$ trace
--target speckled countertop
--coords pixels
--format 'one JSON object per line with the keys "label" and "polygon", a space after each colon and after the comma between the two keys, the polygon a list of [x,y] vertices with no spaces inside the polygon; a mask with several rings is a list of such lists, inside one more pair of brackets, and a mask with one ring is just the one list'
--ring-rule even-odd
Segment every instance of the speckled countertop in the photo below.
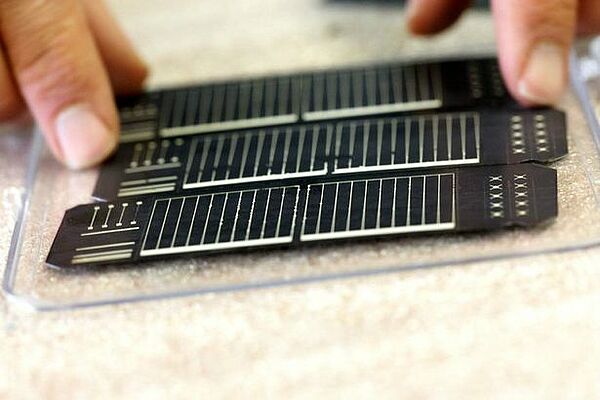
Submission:
{"label": "speckled countertop", "polygon": [[[0,298],[0,398],[225,398],[276,398],[353,397],[466,399],[471,398],[596,398],[600,397],[600,248],[510,260],[395,273],[310,284],[96,308],[68,312],[28,313]],[[424,54],[430,55],[489,46],[493,39],[488,17],[471,13],[457,28],[430,42],[407,37],[398,9],[327,5],[318,0],[222,0],[218,2],[190,0],[111,0],[117,14],[154,69],[152,85],[327,66]],[[31,137],[13,128],[0,134],[0,265],[5,265]],[[595,207],[592,197],[580,195],[588,179],[568,159],[558,169],[563,178],[564,211],[574,219],[568,219],[556,240],[573,235],[585,237],[598,231],[592,222],[576,220],[576,208]],[[569,95],[562,106],[569,111],[571,131],[586,128],[573,100]],[[367,255],[379,249],[361,245]]]}

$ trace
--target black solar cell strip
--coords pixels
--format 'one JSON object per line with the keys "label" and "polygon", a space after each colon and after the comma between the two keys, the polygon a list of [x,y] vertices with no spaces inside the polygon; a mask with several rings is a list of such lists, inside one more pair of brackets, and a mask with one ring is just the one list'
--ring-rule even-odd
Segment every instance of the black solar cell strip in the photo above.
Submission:
{"label": "black solar cell strip", "polygon": [[[557,216],[557,198],[556,171],[533,164],[517,165],[455,169],[423,174],[412,173],[339,182],[311,184],[307,187],[275,187],[244,191],[214,192],[184,197],[167,196],[155,199],[133,198],[127,202],[99,203],[79,206],[67,212],[48,256],[48,264],[59,267],[132,262],[150,259],[174,257],[183,254],[229,251],[239,248],[255,248],[278,245],[294,246],[306,241],[325,241],[387,235],[405,235],[423,232],[489,230],[512,226],[532,226]],[[295,212],[300,209],[298,217],[304,224],[294,225]],[[307,190],[314,193],[312,197],[306,200]],[[298,208],[299,201],[308,206]]]}
{"label": "black solar cell strip", "polygon": [[[466,62],[400,63],[394,64],[344,68],[280,76],[275,76],[160,90],[140,96],[134,96],[117,99],[122,111],[124,133],[130,126],[132,134],[149,139],[156,133],[156,125],[161,136],[174,136],[243,129],[264,126],[288,124],[303,120],[312,121],[397,112],[406,112],[453,107],[498,104],[515,104],[506,95],[493,60],[474,60]],[[143,121],[145,126],[135,128],[130,124]]]}
{"label": "black solar cell strip", "polygon": [[[309,124],[226,133],[204,134],[184,139],[180,138],[126,144],[103,169],[93,196],[100,199],[171,192],[176,193],[203,187],[244,184],[260,181],[274,181],[289,178],[290,184],[319,175],[323,180],[334,179],[331,175],[408,169],[439,168],[464,165],[489,165],[507,163],[519,163],[534,160],[547,161],[562,157],[567,151],[564,115],[554,110],[491,111],[490,110],[389,117],[342,121],[332,124]],[[174,178],[169,182],[162,180],[169,177]]]}

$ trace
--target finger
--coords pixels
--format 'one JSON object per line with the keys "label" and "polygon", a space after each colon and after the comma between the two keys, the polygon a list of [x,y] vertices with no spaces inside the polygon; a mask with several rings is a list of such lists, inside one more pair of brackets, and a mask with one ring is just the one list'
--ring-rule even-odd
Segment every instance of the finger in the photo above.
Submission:
{"label": "finger", "polygon": [[597,0],[581,0],[580,3],[578,13],[578,35],[589,35],[594,34],[600,32],[600,2]]}
{"label": "finger", "polygon": [[515,98],[525,105],[547,105],[556,103],[560,98],[567,84],[568,66],[568,52],[574,38],[577,8],[577,0],[493,0],[492,4],[496,23],[496,34],[498,43],[500,62],[505,80],[509,89]]}
{"label": "finger", "polygon": [[470,5],[471,0],[410,0],[408,4],[407,13],[407,19],[409,28],[413,33],[420,34],[431,34],[439,32],[452,25]]}
{"label": "finger", "polygon": [[12,120],[21,115],[24,110],[24,105],[20,94],[16,86],[11,72],[5,56],[4,51],[0,48],[0,121],[5,121]]}
{"label": "finger", "polygon": [[119,25],[110,12],[103,0],[83,0],[85,12],[99,51],[106,67],[114,89],[119,94],[137,93],[142,87],[148,73],[146,65],[138,55]]}
{"label": "finger", "polygon": [[114,102],[107,74],[103,66],[79,0],[44,1],[36,0],[2,0],[0,4],[0,29],[15,78],[30,109],[45,134],[50,147],[56,156],[72,168],[83,168],[97,163],[110,154],[116,146],[118,126]]}

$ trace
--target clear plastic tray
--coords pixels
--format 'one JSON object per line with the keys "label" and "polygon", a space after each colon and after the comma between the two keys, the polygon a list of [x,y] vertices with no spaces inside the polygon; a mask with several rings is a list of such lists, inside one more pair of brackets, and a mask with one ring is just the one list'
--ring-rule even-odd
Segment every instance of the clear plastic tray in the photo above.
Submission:
{"label": "clear plastic tray", "polygon": [[[574,250],[600,245],[600,126],[595,117],[599,109],[600,68],[588,43],[583,43],[573,57],[573,90],[561,106],[568,114],[570,155],[553,166],[558,169],[559,187],[559,216],[553,223],[531,229],[516,229],[484,234],[434,235],[425,237],[369,240],[343,244],[331,244],[294,250],[278,250],[191,258],[95,271],[64,272],[48,268],[44,263],[47,253],[65,210],[75,205],[89,202],[97,171],[78,173],[68,171],[54,162],[38,134],[30,153],[23,207],[15,228],[2,289],[13,302],[38,310],[70,309],[108,304],[258,288],[384,273],[409,269],[428,268],[479,261]],[[575,93],[583,100],[582,108]]]}

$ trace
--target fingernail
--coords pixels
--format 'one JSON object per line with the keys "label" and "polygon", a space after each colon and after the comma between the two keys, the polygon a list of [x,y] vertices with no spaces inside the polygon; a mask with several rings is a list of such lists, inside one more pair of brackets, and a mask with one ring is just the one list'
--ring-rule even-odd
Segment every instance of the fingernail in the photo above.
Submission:
{"label": "fingernail", "polygon": [[65,164],[70,168],[75,169],[82,169],[95,165],[110,155],[116,146],[117,142],[116,135],[112,133],[100,119],[85,105],[76,105],[68,108],[60,113],[55,122],[58,141],[60,146]]}
{"label": "fingernail", "polygon": [[548,105],[556,103],[560,98],[564,90],[566,84],[565,63],[565,53],[561,47],[554,43],[550,42],[541,42],[535,46],[530,55],[523,74],[518,85],[518,89],[521,96],[532,103],[542,105]]}

